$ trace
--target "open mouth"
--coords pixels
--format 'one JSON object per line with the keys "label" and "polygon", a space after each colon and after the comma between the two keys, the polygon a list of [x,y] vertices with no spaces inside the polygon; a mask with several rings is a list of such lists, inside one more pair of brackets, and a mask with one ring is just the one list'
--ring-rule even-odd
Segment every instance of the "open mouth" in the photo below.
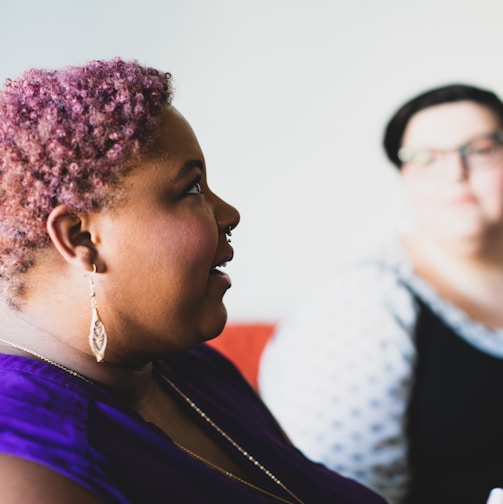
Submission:
{"label": "open mouth", "polygon": [[231,285],[231,280],[228,274],[223,271],[222,272],[222,268],[225,268],[227,264],[227,261],[223,261],[223,262],[214,266],[210,271],[210,276],[214,278],[218,278],[221,279],[226,285],[228,289]]}
{"label": "open mouth", "polygon": [[227,265],[227,261],[226,261],[213,267],[210,272],[211,274],[220,275],[227,275],[226,273],[222,271],[222,268],[225,268]]}

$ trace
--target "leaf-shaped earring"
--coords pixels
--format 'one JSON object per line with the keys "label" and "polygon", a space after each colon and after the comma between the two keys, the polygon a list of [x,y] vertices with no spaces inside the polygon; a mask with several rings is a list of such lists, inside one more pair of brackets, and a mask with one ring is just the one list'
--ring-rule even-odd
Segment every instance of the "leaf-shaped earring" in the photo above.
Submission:
{"label": "leaf-shaped earring", "polygon": [[97,362],[101,362],[104,358],[105,351],[107,343],[107,336],[104,324],[101,319],[97,308],[97,304],[95,292],[94,280],[94,276],[96,272],[96,265],[93,263],[93,271],[89,274],[90,291],[92,314],[91,324],[89,336],[89,343],[92,351],[96,358]]}

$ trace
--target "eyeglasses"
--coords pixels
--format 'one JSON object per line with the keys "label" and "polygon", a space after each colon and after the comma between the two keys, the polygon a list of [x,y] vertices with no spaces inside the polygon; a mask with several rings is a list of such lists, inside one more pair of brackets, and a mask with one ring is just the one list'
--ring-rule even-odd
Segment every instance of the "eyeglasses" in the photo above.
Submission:
{"label": "eyeglasses", "polygon": [[494,166],[494,164],[503,160],[503,129],[495,132],[475,138],[468,142],[456,148],[450,149],[410,149],[406,147],[402,147],[398,152],[398,157],[401,162],[422,169],[426,173],[428,169],[437,166],[447,153],[458,153],[460,157],[462,165],[465,170],[474,170]]}

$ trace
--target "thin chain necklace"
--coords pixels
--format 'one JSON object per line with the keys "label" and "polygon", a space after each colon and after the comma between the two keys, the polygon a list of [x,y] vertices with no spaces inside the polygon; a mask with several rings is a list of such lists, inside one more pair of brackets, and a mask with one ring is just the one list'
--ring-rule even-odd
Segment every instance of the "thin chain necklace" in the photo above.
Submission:
{"label": "thin chain necklace", "polygon": [[[185,452],[194,458],[200,461],[218,471],[223,474],[229,478],[237,481],[246,486],[286,504],[293,504],[292,501],[287,500],[253,484],[237,476],[233,473],[222,468],[199,455],[185,447],[173,441],[174,444],[181,450]],[[303,502],[299,500],[298,502]]]}
{"label": "thin chain necklace", "polygon": [[52,360],[47,358],[36,352],[26,347],[10,341],[0,337],[0,342],[34,356],[43,361],[51,365],[64,371],[69,374],[78,378],[88,383],[94,383],[84,376],[71,369],[64,366]]}
{"label": "thin chain necklace", "polygon": [[[158,373],[161,377],[190,407],[237,450],[241,454],[294,499],[297,504],[304,504],[304,502],[291,491],[270,471],[245,450],[224,431],[185,394],[169,379],[161,373]],[[273,494],[223,469],[183,446],[173,442],[177,447],[188,454],[222,473],[228,477],[237,481],[260,492],[287,504],[291,504],[291,502]],[[92,381],[75,371],[52,360],[26,347],[0,337],[0,342],[29,354],[63,371],[88,383],[93,383]]]}
{"label": "thin chain necklace", "polygon": [[[171,386],[170,387],[202,418],[237,450],[242,455],[265,474],[269,478],[287,493],[299,504],[304,504],[302,500],[291,491],[270,471],[265,467],[249,453],[245,450],[224,431],[184,393],[168,378],[159,372],[160,377]],[[183,447],[179,447],[184,451],[233,478],[238,480],[247,485],[255,488],[265,493],[268,493],[230,473],[211,463],[200,456]],[[289,502],[279,497],[272,495],[276,498],[285,502]]]}

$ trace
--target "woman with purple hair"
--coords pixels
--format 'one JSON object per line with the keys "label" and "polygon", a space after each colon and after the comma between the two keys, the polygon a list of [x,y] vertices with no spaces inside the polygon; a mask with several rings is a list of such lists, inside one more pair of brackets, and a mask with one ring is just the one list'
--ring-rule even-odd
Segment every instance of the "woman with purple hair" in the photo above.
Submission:
{"label": "woman with purple hair", "polygon": [[209,190],[203,154],[188,122],[172,105],[171,75],[117,58],[56,71],[30,70],[17,80],[7,81],[0,93],[0,295],[0,483],[2,503],[205,503],[384,503],[381,498],[367,488],[309,461],[286,440],[271,414],[230,362],[204,343],[220,334],[228,318],[222,297],[232,283],[222,268],[234,257],[229,237],[239,221],[239,212]]}

